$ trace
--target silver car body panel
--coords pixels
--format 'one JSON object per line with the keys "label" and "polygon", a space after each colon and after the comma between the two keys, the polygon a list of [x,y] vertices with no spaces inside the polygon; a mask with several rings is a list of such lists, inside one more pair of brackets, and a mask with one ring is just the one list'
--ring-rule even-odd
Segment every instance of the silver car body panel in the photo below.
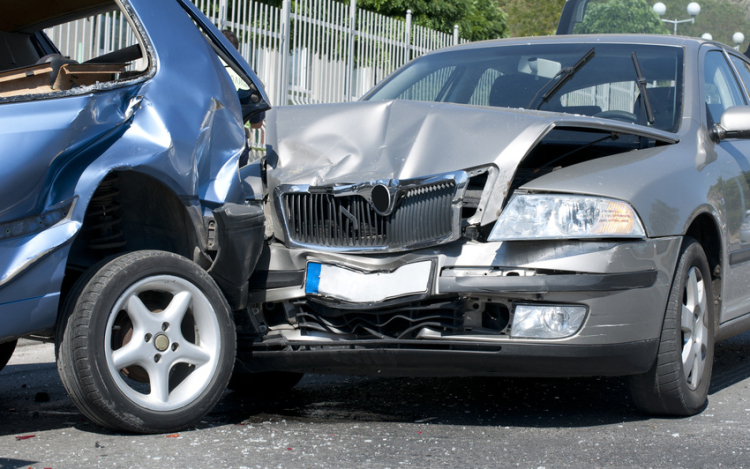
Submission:
{"label": "silver car body panel", "polygon": [[[496,220],[518,164],[539,141],[554,128],[586,129],[642,136],[666,143],[677,143],[679,136],[659,130],[605,119],[537,111],[477,107],[451,104],[404,101],[393,101],[285,107],[270,112],[267,139],[270,151],[268,158],[269,170],[268,183],[269,191],[274,191],[279,184],[312,186],[360,183],[366,181],[412,179],[475,168],[492,164],[499,170],[480,222],[485,225]],[[277,231],[276,236],[284,240],[284,234]],[[483,138],[471,138],[475,133]],[[455,138],[462,134],[467,138]]]}

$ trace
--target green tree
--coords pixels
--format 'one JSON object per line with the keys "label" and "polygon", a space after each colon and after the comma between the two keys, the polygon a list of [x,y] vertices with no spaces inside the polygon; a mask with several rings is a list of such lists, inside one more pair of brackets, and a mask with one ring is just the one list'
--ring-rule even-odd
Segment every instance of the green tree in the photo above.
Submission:
{"label": "green tree", "polygon": [[412,10],[413,23],[449,34],[453,33],[454,25],[459,24],[460,36],[472,41],[499,38],[508,36],[506,16],[494,0],[358,0],[358,6],[365,9],[388,16],[401,18],[405,17],[407,10]]}
{"label": "green tree", "polygon": [[636,33],[667,34],[668,30],[660,20],[659,16],[654,12],[650,3],[645,0],[591,0],[588,4],[583,22],[575,26],[575,32],[583,34],[624,33]]}
{"label": "green tree", "polygon": [[[505,14],[498,6],[496,0],[357,0],[357,7],[387,16],[399,18],[405,18],[407,10],[412,10],[413,23],[449,34],[453,34],[454,25],[459,24],[460,37],[473,41],[508,37],[508,28]],[[281,9],[283,0],[255,0]],[[349,5],[351,0],[338,0]],[[553,0],[559,2],[564,2],[564,0]],[[292,0],[292,3],[301,4]]]}
{"label": "green tree", "polygon": [[566,0],[498,0],[498,5],[507,15],[507,20],[510,37],[517,37],[551,35],[555,33],[564,4]]}

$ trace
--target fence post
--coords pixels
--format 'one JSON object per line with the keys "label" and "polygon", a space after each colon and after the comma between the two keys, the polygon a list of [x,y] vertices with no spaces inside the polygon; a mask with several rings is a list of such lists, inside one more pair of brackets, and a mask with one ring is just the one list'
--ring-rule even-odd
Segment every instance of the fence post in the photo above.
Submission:
{"label": "fence post", "polygon": [[405,41],[405,57],[404,64],[410,61],[411,56],[410,51],[411,53],[411,43],[412,21],[412,10],[408,9],[406,13],[405,36],[406,34]]}
{"label": "fence post", "polygon": [[280,46],[279,45],[280,59],[278,80],[278,92],[277,105],[281,106],[287,104],[287,100],[289,79],[289,61],[291,37],[291,0],[283,0],[282,5],[281,17]]}
{"label": "fence post", "polygon": [[352,100],[353,92],[353,76],[355,67],[354,66],[354,51],[356,28],[356,15],[357,5],[356,0],[350,0],[349,21],[349,36],[348,47],[347,70],[345,89],[346,93],[345,98],[347,102]]}
{"label": "fence post", "polygon": [[453,37],[453,45],[458,45],[459,43],[459,28],[458,24],[455,24],[454,26]]}
{"label": "fence post", "polygon": [[219,30],[224,29],[228,15],[227,0],[219,0],[219,7],[218,16],[216,20],[216,24]]}

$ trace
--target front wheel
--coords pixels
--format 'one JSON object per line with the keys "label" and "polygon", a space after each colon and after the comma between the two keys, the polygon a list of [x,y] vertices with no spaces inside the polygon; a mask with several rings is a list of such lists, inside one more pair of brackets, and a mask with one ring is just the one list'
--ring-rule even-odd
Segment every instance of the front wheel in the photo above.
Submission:
{"label": "front wheel", "polygon": [[210,276],[193,262],[173,254],[160,251],[137,251],[116,258],[80,280],[84,285],[71,290],[80,294],[70,300],[59,341],[58,368],[63,384],[77,407],[92,420],[108,428],[143,433],[168,432],[181,429],[200,419],[218,402],[231,376],[236,346],[234,324],[227,302]]}
{"label": "front wheel", "polygon": [[705,254],[699,243],[691,238],[685,238],[676,270],[664,319],[657,358],[653,366],[647,373],[630,377],[631,394],[638,410],[648,414],[679,416],[695,415],[705,407],[711,378],[714,353],[714,324],[713,297],[710,272]]}

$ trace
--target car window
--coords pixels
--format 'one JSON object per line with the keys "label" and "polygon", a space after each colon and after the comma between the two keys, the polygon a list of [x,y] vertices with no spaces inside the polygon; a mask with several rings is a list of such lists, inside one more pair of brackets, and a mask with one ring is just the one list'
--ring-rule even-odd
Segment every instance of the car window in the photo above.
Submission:
{"label": "car window", "polygon": [[732,61],[736,68],[739,73],[741,80],[742,81],[746,91],[750,92],[750,64],[739,58],[734,56],[730,56]]}
{"label": "car window", "polygon": [[599,85],[588,87],[562,95],[560,99],[562,107],[593,106],[597,107],[598,112],[614,110],[633,112],[635,102],[633,98],[638,92],[638,88],[635,81],[624,81]]}
{"label": "car window", "polygon": [[[526,108],[606,118],[655,127],[663,130],[676,131],[679,125],[682,103],[682,49],[677,47],[615,44],[596,44],[588,60],[566,80],[561,78],[563,71],[577,63],[592,50],[592,45],[580,44],[548,44],[541,46],[540,45],[502,46],[460,49],[429,55],[416,60],[373,90],[364,100],[400,99],[444,102],[495,107]],[[648,124],[632,57],[632,52],[637,52],[638,61],[647,84],[649,100],[654,111],[655,122]],[[552,90],[559,81],[560,86],[547,96],[546,91]]]}
{"label": "car window", "polygon": [[439,101],[441,93],[447,92],[446,85],[449,87],[449,81],[456,67],[454,66],[443,67],[425,76],[404,90],[397,98],[400,99],[419,101]]}
{"label": "car window", "polygon": [[473,92],[471,97],[469,100],[469,104],[475,105],[490,106],[490,94],[493,84],[502,73],[497,70],[491,68],[484,71],[478,82],[476,87]]}
{"label": "car window", "polygon": [[32,100],[35,95],[55,93],[95,91],[144,74],[148,68],[148,59],[141,42],[132,25],[129,17],[113,2],[102,2],[94,12],[81,12],[85,17],[71,20],[68,14],[59,24],[44,22],[44,30],[34,30],[34,15],[28,15],[29,26],[15,24],[0,31],[0,35],[8,47],[9,61],[0,59],[0,99],[28,95]]}
{"label": "car window", "polygon": [[705,96],[705,101],[709,126],[719,122],[722,114],[726,109],[733,106],[745,104],[740,88],[729,65],[720,51],[710,51],[706,54],[704,66]]}

